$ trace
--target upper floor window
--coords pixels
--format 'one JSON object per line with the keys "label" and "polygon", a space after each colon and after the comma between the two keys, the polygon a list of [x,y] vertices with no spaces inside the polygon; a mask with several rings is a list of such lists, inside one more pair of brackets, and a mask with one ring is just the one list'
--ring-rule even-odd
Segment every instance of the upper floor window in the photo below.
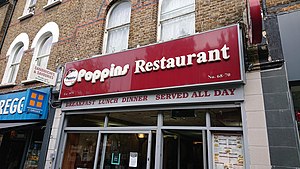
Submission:
{"label": "upper floor window", "polygon": [[172,39],[173,39],[195,33],[195,0],[161,0],[160,3],[160,10],[158,34],[158,41],[166,41]]}
{"label": "upper floor window", "polygon": [[20,63],[21,59],[23,55],[24,50],[24,46],[23,44],[19,44],[13,52],[12,58],[11,62],[8,67],[9,67],[8,69],[7,76],[5,80],[5,83],[11,83],[15,82],[16,78]]}
{"label": "upper floor window", "polygon": [[[54,43],[58,41],[59,33],[59,29],[58,25],[54,22],[50,22],[48,23],[42,27],[33,40],[31,48],[34,49],[33,57],[32,58],[29,73],[33,69],[35,65],[45,68],[47,68],[48,62],[53,44]],[[29,81],[31,80],[29,79],[28,79]]]}
{"label": "upper floor window", "polygon": [[46,68],[47,66],[48,61],[52,45],[53,38],[51,34],[50,36],[45,37],[41,42],[37,53],[36,60],[36,65],[39,66]]}
{"label": "upper floor window", "polygon": [[36,3],[37,0],[26,0],[25,8],[24,9],[23,16],[30,14],[33,14],[34,12],[35,7]]}
{"label": "upper floor window", "polygon": [[131,6],[130,2],[126,1],[122,1],[112,6],[112,7],[109,12],[107,17],[108,17],[106,25],[104,45],[103,49],[104,49],[103,53],[111,53],[123,50],[128,48],[128,44],[129,32],[130,24]]}
{"label": "upper floor window", "polygon": [[6,67],[2,81],[2,84],[10,84],[15,82],[19,68],[20,63],[25,50],[29,49],[28,48],[29,42],[29,38],[27,34],[25,33],[21,33],[20,35],[16,37],[9,48],[7,53],[8,59]]}

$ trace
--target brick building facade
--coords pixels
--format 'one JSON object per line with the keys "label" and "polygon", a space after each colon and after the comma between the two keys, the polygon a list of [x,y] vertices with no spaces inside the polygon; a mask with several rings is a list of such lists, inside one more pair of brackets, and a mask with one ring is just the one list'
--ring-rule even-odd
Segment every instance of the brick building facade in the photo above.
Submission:
{"label": "brick building facade", "polygon": [[[195,0],[195,30],[193,34],[219,29],[234,24],[240,24],[243,31],[245,66],[245,84],[243,88],[244,97],[240,105],[242,128],[234,132],[242,133],[244,141],[244,168],[300,168],[300,158],[299,135],[297,129],[293,105],[290,96],[290,86],[284,63],[285,58],[282,47],[277,17],[287,13],[297,12],[300,8],[300,2],[293,0],[262,0],[261,5],[263,16],[264,37],[261,44],[253,45],[249,43],[247,29],[247,2],[235,0]],[[1,95],[24,91],[30,88],[37,89],[46,88],[50,85],[28,79],[28,73],[33,62],[32,58],[38,50],[40,39],[49,34],[57,36],[58,40],[53,40],[49,57],[46,68],[55,72],[66,63],[93,57],[97,55],[104,55],[105,38],[108,13],[113,6],[120,1],[114,0],[98,0],[90,1],[68,0],[40,0],[35,2],[33,6],[27,1],[19,1],[9,0],[0,7],[0,40],[4,39],[0,49],[0,78],[2,82],[0,86]],[[67,117],[72,116],[56,105],[58,94],[54,90],[51,94],[51,104],[48,119],[40,123],[45,127],[42,146],[38,163],[39,168],[58,168],[62,166],[66,167],[64,160],[63,147],[68,138],[76,136],[69,135],[68,130],[64,128]],[[161,0],[130,0],[131,8],[128,44],[128,49],[135,50],[141,47],[163,43],[159,40],[161,24],[158,20]],[[8,83],[3,82],[7,65],[13,50],[12,45],[17,37],[23,33],[28,34],[28,46],[22,55],[15,81]],[[214,168],[212,153],[207,147],[208,156],[204,156],[204,167]],[[168,168],[166,162],[159,162],[155,156],[149,167],[154,168]],[[28,157],[26,148],[24,148],[24,155],[17,165],[24,166]],[[222,106],[223,102],[216,102],[209,108],[213,109],[214,105]],[[16,130],[14,127],[9,129],[1,134]],[[175,103],[170,109],[178,109]],[[6,23],[10,23],[6,32],[5,29]],[[54,29],[54,25],[58,25],[58,31]],[[109,107],[107,111],[117,111]],[[106,112],[99,107],[99,112]],[[128,108],[129,112],[136,107]],[[157,92],[166,92],[162,90]]]}

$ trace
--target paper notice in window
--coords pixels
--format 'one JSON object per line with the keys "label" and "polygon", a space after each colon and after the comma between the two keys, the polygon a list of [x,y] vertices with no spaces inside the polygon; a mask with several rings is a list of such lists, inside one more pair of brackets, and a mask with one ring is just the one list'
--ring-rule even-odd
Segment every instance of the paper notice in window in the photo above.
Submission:
{"label": "paper notice in window", "polygon": [[137,167],[138,153],[136,152],[130,152],[129,167]]}

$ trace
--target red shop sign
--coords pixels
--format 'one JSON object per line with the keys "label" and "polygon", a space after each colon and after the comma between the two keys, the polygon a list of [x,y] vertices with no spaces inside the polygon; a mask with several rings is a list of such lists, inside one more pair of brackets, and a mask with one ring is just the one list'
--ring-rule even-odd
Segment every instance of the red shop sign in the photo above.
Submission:
{"label": "red shop sign", "polygon": [[94,57],[80,61],[72,62],[66,64],[66,71],[63,78],[63,83],[60,95],[60,99],[83,97],[128,92],[191,86],[202,85],[206,85],[216,83],[230,83],[243,81],[243,67],[241,41],[239,25],[232,25],[224,28],[202,33],[184,38],[162,43],[116,53]]}

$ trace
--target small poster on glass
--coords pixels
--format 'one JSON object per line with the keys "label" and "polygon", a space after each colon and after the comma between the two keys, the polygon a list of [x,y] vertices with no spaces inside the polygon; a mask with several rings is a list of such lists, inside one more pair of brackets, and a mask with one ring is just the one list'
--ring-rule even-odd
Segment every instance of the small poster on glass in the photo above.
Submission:
{"label": "small poster on glass", "polygon": [[120,165],[120,161],[121,155],[120,153],[112,153],[111,164],[114,165]]}
{"label": "small poster on glass", "polygon": [[242,135],[240,134],[212,134],[213,160],[214,169],[244,169],[244,159],[243,148]]}
{"label": "small poster on glass", "polygon": [[130,152],[129,167],[137,167],[138,157],[138,153],[136,152]]}

